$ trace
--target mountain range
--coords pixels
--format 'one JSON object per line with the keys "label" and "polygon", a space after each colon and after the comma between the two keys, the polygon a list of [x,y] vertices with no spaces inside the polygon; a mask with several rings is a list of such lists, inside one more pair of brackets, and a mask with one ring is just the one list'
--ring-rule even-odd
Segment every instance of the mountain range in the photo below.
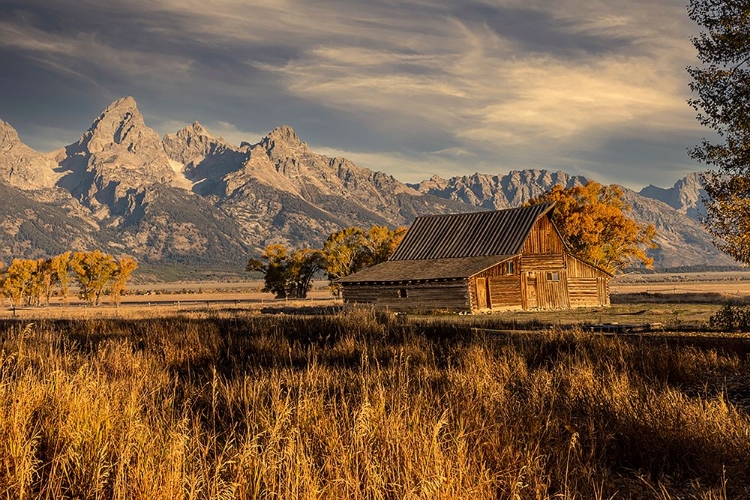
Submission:
{"label": "mountain range", "polygon": [[[558,171],[536,170],[512,171],[503,175],[476,174],[445,179],[435,176],[416,184],[406,184],[385,173],[368,170],[346,159],[317,154],[287,125],[275,129],[257,143],[228,144],[197,122],[163,138],[146,125],[133,97],[126,97],[110,104],[76,142],[49,153],[38,153],[23,143],[11,125],[0,120],[0,254],[0,260],[48,256],[69,249],[99,248],[116,255],[129,254],[141,262],[158,265],[233,266],[241,269],[249,256],[258,254],[267,244],[280,243],[292,246],[321,246],[329,234],[347,226],[408,225],[416,216],[516,207],[559,183],[567,187],[588,182],[587,178]],[[699,220],[702,192],[697,172],[679,180],[668,190],[649,185],[639,192],[623,189],[635,220],[656,224],[659,248],[653,252],[656,268],[684,266],[728,266],[736,263],[713,247]]]}

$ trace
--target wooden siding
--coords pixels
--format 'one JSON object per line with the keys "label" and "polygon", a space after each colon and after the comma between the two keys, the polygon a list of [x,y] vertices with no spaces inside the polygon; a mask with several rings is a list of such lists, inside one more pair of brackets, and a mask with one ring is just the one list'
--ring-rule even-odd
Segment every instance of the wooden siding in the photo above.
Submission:
{"label": "wooden siding", "polygon": [[521,262],[520,268],[522,272],[549,270],[559,270],[565,268],[565,260],[563,254],[538,254],[536,255],[523,255],[520,260]]}
{"label": "wooden siding", "polygon": [[[420,283],[391,283],[369,284],[344,284],[342,289],[344,301],[348,303],[367,303],[399,312],[423,312],[435,310],[468,311],[470,307],[468,280],[451,280]],[[400,296],[400,291],[406,291],[406,297]]]}
{"label": "wooden siding", "polygon": [[540,218],[536,223],[530,232],[521,249],[522,254],[562,254],[566,251],[563,242],[548,216]]}
{"label": "wooden siding", "polygon": [[569,291],[571,307],[589,307],[610,306],[609,280],[611,276],[602,270],[571,255],[566,254],[566,266],[568,271]]}
{"label": "wooden siding", "polygon": [[489,282],[489,292],[490,302],[493,310],[514,309],[518,309],[522,308],[521,293],[521,282],[520,275],[512,276],[497,276],[488,278]]}
{"label": "wooden siding", "polygon": [[[521,295],[521,277],[518,270],[520,260],[516,258],[499,264],[477,274],[472,277],[470,285],[472,310],[499,310],[518,309],[522,308]],[[507,262],[512,262],[514,274],[508,274]],[[482,295],[486,296],[486,305],[482,307]]]}

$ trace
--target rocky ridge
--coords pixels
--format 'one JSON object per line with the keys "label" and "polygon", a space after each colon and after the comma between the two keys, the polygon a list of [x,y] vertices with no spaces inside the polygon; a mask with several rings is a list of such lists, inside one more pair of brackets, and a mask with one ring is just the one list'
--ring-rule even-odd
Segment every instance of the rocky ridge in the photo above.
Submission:
{"label": "rocky ridge", "polygon": [[[360,167],[348,160],[317,154],[288,125],[276,128],[255,144],[232,145],[214,136],[198,121],[162,138],[145,124],[133,97],[126,97],[110,104],[78,141],[46,156],[25,146],[10,125],[0,121],[0,185],[7,203],[0,232],[0,259],[56,253],[61,242],[81,248],[98,247],[116,254],[131,254],[141,261],[160,264],[229,265],[241,268],[248,256],[268,244],[321,245],[330,233],[351,225],[407,225],[418,215],[516,207],[559,183],[568,187],[588,181],[583,177],[542,170],[512,171],[505,175],[476,174],[445,179],[435,176],[418,184],[406,185],[390,175]],[[659,266],[723,264],[730,260],[712,247],[704,230],[688,217],[692,183],[687,179],[671,188],[685,195],[652,187],[626,194],[639,220],[657,223],[663,248],[655,253]],[[675,198],[671,206],[647,196]]]}

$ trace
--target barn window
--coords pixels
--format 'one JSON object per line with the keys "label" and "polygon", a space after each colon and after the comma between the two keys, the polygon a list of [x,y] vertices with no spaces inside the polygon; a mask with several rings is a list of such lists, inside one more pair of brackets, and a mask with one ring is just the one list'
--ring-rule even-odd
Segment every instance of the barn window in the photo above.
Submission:
{"label": "barn window", "polygon": [[403,288],[399,289],[398,290],[398,297],[401,298],[406,298],[407,296],[407,289]]}
{"label": "barn window", "polygon": [[560,273],[558,272],[548,272],[547,271],[546,276],[547,281],[555,282],[559,282],[560,280]]}
{"label": "barn window", "polygon": [[514,273],[514,261],[509,261],[505,263],[505,275],[513,275]]}

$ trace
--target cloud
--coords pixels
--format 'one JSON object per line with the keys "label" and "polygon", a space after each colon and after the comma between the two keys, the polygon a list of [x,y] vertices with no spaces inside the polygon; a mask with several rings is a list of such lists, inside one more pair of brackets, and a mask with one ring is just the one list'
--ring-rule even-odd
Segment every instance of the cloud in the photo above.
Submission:
{"label": "cloud", "polygon": [[[517,168],[568,168],[572,173],[597,168],[603,180],[620,176],[627,161],[618,145],[629,144],[635,176],[648,176],[644,161],[675,171],[686,145],[679,143],[699,130],[685,100],[688,96],[686,67],[695,58],[688,37],[692,29],[682,0],[558,0],[479,0],[457,3],[446,0],[367,1],[237,0],[173,0],[103,3],[90,0],[10,1],[0,8],[0,50],[50,74],[49,93],[76,86],[92,90],[90,98],[109,99],[134,94],[161,134],[197,119],[230,142],[254,141],[275,125],[291,123],[309,142],[354,155],[363,165],[410,177],[491,169],[494,173]],[[11,100],[33,99],[29,92],[0,78],[0,107]],[[60,103],[56,114],[91,112]],[[23,121],[20,106],[7,106]],[[696,167],[685,160],[684,171]]]}

